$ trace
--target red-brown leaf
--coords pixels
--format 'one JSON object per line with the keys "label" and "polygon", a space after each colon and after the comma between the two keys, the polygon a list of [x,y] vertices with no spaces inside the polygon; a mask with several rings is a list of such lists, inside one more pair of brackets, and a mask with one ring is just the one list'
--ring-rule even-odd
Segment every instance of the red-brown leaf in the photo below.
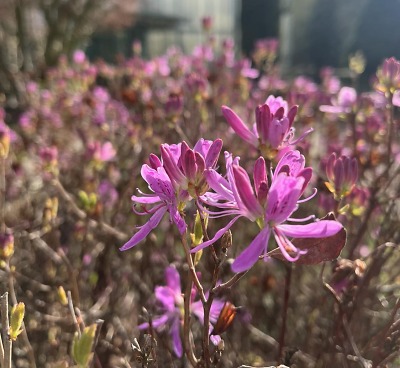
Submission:
{"label": "red-brown leaf", "polygon": [[[322,262],[334,260],[334,259],[338,258],[342,250],[346,243],[346,231],[343,227],[338,233],[330,237],[316,238],[300,238],[291,240],[295,247],[301,250],[307,250],[307,253],[301,256],[295,263],[302,265],[314,265]],[[268,256],[288,262],[278,247],[267,254]],[[333,213],[329,213],[328,215],[320,220],[335,220]]]}

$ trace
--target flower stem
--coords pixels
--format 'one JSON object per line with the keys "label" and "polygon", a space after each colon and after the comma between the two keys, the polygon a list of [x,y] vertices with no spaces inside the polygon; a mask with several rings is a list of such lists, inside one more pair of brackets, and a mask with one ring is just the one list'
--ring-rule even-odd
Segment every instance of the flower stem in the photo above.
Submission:
{"label": "flower stem", "polygon": [[189,247],[187,243],[186,234],[183,234],[181,238],[183,247],[185,252],[186,258],[190,273],[192,282],[194,283],[197,290],[201,299],[202,303],[205,303],[206,301],[203,288],[197,276],[194,265],[191,253]]}
{"label": "flower stem", "polygon": [[190,322],[191,318],[190,313],[190,306],[191,292],[193,283],[192,278],[191,271],[189,270],[187,279],[187,283],[184,294],[184,313],[183,336],[183,340],[185,353],[192,367],[197,367],[198,360],[195,355],[193,351],[193,347],[190,336],[191,335],[190,326]]}
{"label": "flower stem", "polygon": [[206,302],[207,303],[203,303],[204,313],[203,339],[203,358],[205,363],[205,367],[208,368],[210,367],[211,359],[209,345],[210,337],[210,333],[209,329],[210,325],[210,313],[212,305],[215,295],[215,288],[218,281],[220,270],[221,261],[219,260],[215,265],[213,273],[212,281],[208,298]]}
{"label": "flower stem", "polygon": [[[210,240],[209,239],[209,238],[205,221],[203,214],[203,212],[197,201],[196,200],[196,204],[199,215],[202,228],[203,236],[206,241]],[[219,261],[215,248],[213,243],[210,248],[211,248],[211,251],[213,259],[216,265]]]}
{"label": "flower stem", "polygon": [[292,264],[288,264],[290,265],[285,265],[286,271],[285,283],[284,296],[284,302],[282,310],[282,322],[280,335],[279,340],[279,346],[277,360],[279,362],[281,362],[285,343],[286,327],[287,318],[287,314],[289,303],[290,291],[292,271]]}

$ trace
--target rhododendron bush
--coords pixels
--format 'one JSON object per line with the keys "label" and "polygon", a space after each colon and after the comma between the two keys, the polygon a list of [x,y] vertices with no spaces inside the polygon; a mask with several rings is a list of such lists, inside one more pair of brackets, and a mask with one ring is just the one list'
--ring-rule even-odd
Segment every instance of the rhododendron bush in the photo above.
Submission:
{"label": "rhododendron bush", "polygon": [[0,361],[6,367],[55,367],[229,367],[250,366],[337,367],[397,367],[400,343],[399,286],[400,162],[398,94],[400,89],[400,62],[392,58],[384,60],[367,93],[355,90],[359,68],[352,69],[352,79],[341,81],[330,68],[322,70],[318,83],[303,75],[290,80],[280,73],[276,60],[277,42],[269,40],[257,43],[252,61],[235,57],[233,41],[225,41],[218,52],[213,42],[205,42],[188,55],[173,47],[166,54],[147,61],[138,54],[115,65],[89,61],[81,50],[70,60],[64,57],[41,78],[26,79],[27,104],[17,117],[0,108],[0,250],[2,337]]}

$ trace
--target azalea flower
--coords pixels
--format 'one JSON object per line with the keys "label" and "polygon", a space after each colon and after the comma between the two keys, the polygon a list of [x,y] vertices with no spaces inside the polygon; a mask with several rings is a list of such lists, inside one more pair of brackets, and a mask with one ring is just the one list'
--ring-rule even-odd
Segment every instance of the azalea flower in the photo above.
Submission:
{"label": "azalea flower", "polygon": [[[177,192],[174,187],[164,167],[160,166],[155,169],[146,164],[142,166],[141,175],[148,184],[153,194],[146,194],[139,191],[142,196],[137,196],[133,195],[131,198],[133,202],[142,205],[144,212],[134,210],[137,214],[142,215],[152,214],[150,220],[138,229],[140,230],[124,245],[119,249],[122,251],[129,249],[145,239],[152,230],[157,227],[166,212],[169,213],[171,222],[175,223],[180,233],[185,234],[187,226],[178,209],[178,205],[182,206],[181,204],[185,202],[188,198],[187,192],[181,191]],[[145,205],[155,205],[150,209],[146,209]]]}
{"label": "azalea flower", "polygon": [[[168,329],[172,339],[174,353],[179,357],[183,355],[182,343],[180,335],[180,329],[183,319],[184,300],[181,289],[181,282],[179,274],[175,267],[171,266],[165,270],[165,276],[166,286],[157,286],[155,289],[155,296],[160,305],[161,309],[163,313],[152,320],[152,325],[156,330],[161,331],[165,328]],[[191,300],[191,312],[199,319],[201,323],[204,323],[204,312],[201,300],[195,301]],[[210,312],[210,320],[213,324],[216,322],[224,303],[217,299],[213,301]],[[149,323],[146,322],[137,327],[142,330],[149,328]],[[196,296],[194,291],[192,294],[192,300]]]}
{"label": "azalea flower", "polygon": [[328,220],[318,221],[304,225],[297,225],[285,224],[286,221],[301,222],[315,218],[311,216],[303,219],[295,219],[290,216],[297,210],[300,203],[313,197],[315,193],[310,197],[304,200],[299,199],[310,181],[312,172],[312,168],[305,168],[305,158],[297,151],[286,153],[279,162],[272,178],[272,182],[269,189],[266,171],[265,160],[261,156],[255,163],[253,176],[254,182],[254,190],[247,173],[239,164],[239,158],[232,159],[230,154],[226,152],[227,170],[227,175],[226,179],[214,170],[207,170],[207,179],[210,186],[216,193],[207,193],[201,198],[204,204],[220,208],[219,212],[208,210],[210,217],[220,217],[228,215],[236,215],[224,228],[218,230],[213,238],[192,249],[193,253],[214,243],[241,217],[245,217],[259,225],[261,230],[248,247],[237,257],[232,266],[233,272],[244,272],[254,265],[260,256],[266,255],[270,237],[272,233],[280,249],[287,260],[294,262],[305,252],[296,248],[288,238],[315,238],[332,236],[342,229],[342,225],[336,221]]}
{"label": "azalea flower", "polygon": [[[148,222],[139,228],[138,232],[124,245],[119,249],[123,251],[131,248],[147,237],[152,230],[157,227],[166,212],[170,214],[170,220],[176,224],[181,235],[186,232],[187,226],[181,214],[187,202],[205,192],[209,188],[203,172],[208,168],[215,168],[222,145],[222,140],[218,139],[214,141],[200,139],[192,150],[185,142],[172,145],[165,144],[161,145],[161,159],[154,154],[150,154],[149,163],[142,166],[141,175],[148,184],[152,194],[147,194],[139,191],[140,196],[131,196],[132,201],[142,207],[142,213],[134,208],[134,212],[140,215],[152,215]],[[148,209],[149,204],[152,208]]]}
{"label": "azalea flower", "polygon": [[299,139],[294,139],[294,128],[292,127],[298,108],[297,106],[292,106],[289,110],[287,102],[280,97],[275,97],[271,95],[267,99],[265,103],[256,108],[256,121],[251,131],[237,114],[227,106],[222,106],[222,113],[234,131],[244,140],[254,147],[259,149],[266,158],[271,159],[275,158],[280,150],[286,149],[289,146],[295,144],[313,130],[311,129],[307,130]]}
{"label": "azalea flower", "polygon": [[165,144],[161,145],[161,150],[162,164],[176,187],[189,191],[193,198],[205,192],[208,188],[204,175],[205,168],[215,168],[222,146],[222,139],[217,139],[214,141],[200,139],[192,150],[185,141],[175,145],[171,145]]}

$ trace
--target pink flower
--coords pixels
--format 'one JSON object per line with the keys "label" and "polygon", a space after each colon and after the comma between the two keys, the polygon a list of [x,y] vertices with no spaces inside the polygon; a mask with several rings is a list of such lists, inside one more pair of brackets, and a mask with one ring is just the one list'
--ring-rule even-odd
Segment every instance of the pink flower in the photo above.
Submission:
{"label": "pink flower", "polygon": [[[143,196],[131,196],[133,202],[142,205],[143,212],[134,211],[140,215],[144,215],[151,214],[152,216],[147,223],[139,227],[139,231],[124,245],[119,249],[122,251],[129,249],[145,239],[152,230],[157,227],[166,212],[169,213],[171,222],[174,222],[181,234],[185,234],[187,226],[178,209],[178,206],[187,199],[188,195],[181,192],[177,193],[170,178],[167,173],[164,167],[160,166],[153,168],[146,164],[142,166],[141,175],[148,184],[153,194],[147,194],[139,192]],[[155,205],[150,209],[146,209],[145,205]]]}
{"label": "pink flower", "polygon": [[96,141],[97,142],[89,143],[88,146],[88,153],[91,158],[98,162],[105,162],[110,161],[115,157],[116,153],[115,149],[113,147],[111,142],[106,142],[102,144],[100,142]]}
{"label": "pink flower", "polygon": [[375,89],[381,92],[388,93],[394,93],[395,90],[400,89],[400,62],[393,57],[384,60],[383,64],[377,73],[377,79],[375,85]]}
{"label": "pink flower", "polygon": [[[139,231],[119,250],[126,250],[134,246],[145,238],[160,222],[165,213],[169,213],[171,221],[176,224],[181,234],[185,233],[187,226],[180,213],[185,206],[186,202],[201,195],[209,188],[205,176],[205,170],[215,168],[222,145],[222,140],[218,139],[214,141],[200,139],[192,150],[185,142],[174,145],[163,144],[161,147],[161,159],[155,155],[151,153],[149,160],[150,165],[144,164],[141,171],[142,176],[149,185],[149,188],[154,194],[147,194],[139,192],[142,196],[132,196],[132,201],[142,207],[143,212],[134,211],[140,215],[152,214],[148,222],[139,228]],[[150,210],[145,207],[149,205],[154,205]]]}
{"label": "pink flower", "polygon": [[[159,316],[153,319],[152,325],[155,329],[160,331],[167,328],[171,336],[174,353],[179,357],[181,357],[183,353],[182,344],[180,336],[180,328],[183,317],[182,313],[184,304],[183,295],[181,289],[181,282],[179,274],[174,266],[170,266],[165,271],[165,276],[166,286],[157,286],[155,289],[155,296],[160,305],[161,309],[163,313]],[[200,300],[196,301],[191,300],[191,312],[199,319],[201,323],[204,323],[204,312],[202,303]],[[223,306],[223,302],[217,299],[215,299],[211,307],[210,314],[210,321],[215,323]],[[149,328],[149,323],[146,322],[137,327],[142,330]],[[193,292],[193,297],[196,295]]]}
{"label": "pink flower", "polygon": [[293,122],[297,112],[298,107],[294,106],[289,109],[286,101],[279,97],[276,98],[270,95],[264,104],[256,107],[256,122],[251,130],[247,127],[237,114],[227,106],[222,106],[222,113],[235,132],[244,140],[260,150],[265,157],[272,159],[276,156],[279,151],[291,145],[294,145],[306,135],[312,131],[312,129],[309,130],[296,140],[293,139],[294,133]]}
{"label": "pink flower", "polygon": [[189,191],[190,195],[194,198],[204,193],[208,188],[204,173],[206,168],[214,168],[217,162],[222,146],[222,140],[218,139],[214,141],[200,139],[192,150],[185,141],[176,145],[171,145],[165,144],[161,145],[161,150],[162,164],[175,186]]}
{"label": "pink flower", "polygon": [[233,272],[243,272],[252,267],[259,257],[266,255],[269,240],[272,232],[282,253],[287,260],[294,262],[305,252],[296,248],[288,238],[315,238],[332,236],[342,229],[342,225],[336,221],[326,220],[318,221],[304,225],[283,224],[287,221],[301,222],[311,219],[314,215],[303,219],[295,219],[290,216],[297,210],[299,204],[306,200],[299,200],[311,178],[311,168],[304,168],[304,157],[297,151],[286,153],[281,159],[273,176],[271,187],[268,187],[265,162],[261,156],[255,163],[253,176],[254,190],[246,171],[238,165],[238,158],[233,160],[230,154],[226,153],[227,165],[227,178],[225,179],[214,170],[207,170],[207,179],[210,186],[216,193],[206,193],[202,198],[204,204],[220,208],[219,212],[208,211],[211,217],[219,217],[229,215],[236,215],[225,227],[219,230],[211,240],[205,242],[194,248],[191,252],[195,252],[214,243],[229,229],[238,218],[245,217],[259,225],[261,230],[248,247],[237,257],[232,266]]}
{"label": "pink flower", "polygon": [[350,113],[353,109],[353,108],[357,101],[357,93],[355,89],[350,87],[342,87],[339,92],[336,98],[332,98],[332,105],[324,105],[320,106],[320,111],[333,114]]}
{"label": "pink flower", "polygon": [[76,64],[83,64],[85,62],[86,58],[86,57],[85,53],[81,50],[76,50],[73,55],[73,62]]}

